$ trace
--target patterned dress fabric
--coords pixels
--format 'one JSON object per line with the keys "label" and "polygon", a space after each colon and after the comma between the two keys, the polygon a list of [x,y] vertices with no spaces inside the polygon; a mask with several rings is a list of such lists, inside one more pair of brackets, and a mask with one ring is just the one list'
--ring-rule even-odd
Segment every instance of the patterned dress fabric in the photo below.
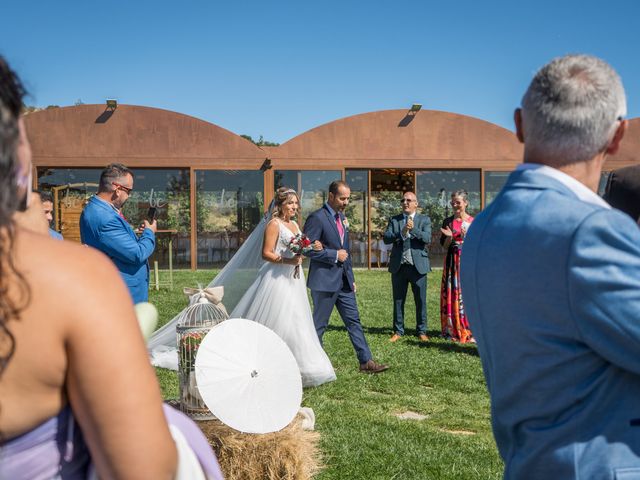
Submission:
{"label": "patterned dress fabric", "polygon": [[[441,290],[441,324],[442,334],[445,338],[462,343],[473,341],[472,335],[464,308],[462,294],[460,286],[460,261],[464,240],[469,224],[473,221],[473,217],[468,217],[464,222],[460,219],[456,219],[452,216],[445,219],[443,223],[443,228],[449,227],[453,233],[452,242],[448,248],[444,263]],[[444,243],[444,238],[441,238],[441,243]]]}

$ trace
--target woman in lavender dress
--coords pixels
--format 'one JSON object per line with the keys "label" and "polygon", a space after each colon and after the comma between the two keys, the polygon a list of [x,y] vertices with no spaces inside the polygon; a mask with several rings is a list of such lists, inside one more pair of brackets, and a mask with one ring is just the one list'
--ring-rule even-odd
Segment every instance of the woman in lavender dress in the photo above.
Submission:
{"label": "woman in lavender dress", "polygon": [[[95,473],[101,478],[146,478],[173,479],[182,469],[183,443],[175,441],[173,422],[186,438],[192,434],[182,428],[184,417],[171,422],[172,414],[166,414],[155,375],[148,361],[145,347],[127,289],[110,260],[96,251],[71,243],[50,239],[39,198],[30,196],[31,153],[21,115],[23,91],[20,82],[0,56],[0,479],[83,479]],[[217,464],[202,469],[217,476]]]}

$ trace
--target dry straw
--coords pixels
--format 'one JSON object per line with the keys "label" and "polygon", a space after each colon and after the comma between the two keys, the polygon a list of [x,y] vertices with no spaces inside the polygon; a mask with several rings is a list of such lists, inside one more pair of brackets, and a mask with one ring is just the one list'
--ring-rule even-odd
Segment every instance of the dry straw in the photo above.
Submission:
{"label": "dry straw", "polygon": [[301,480],[311,479],[322,467],[321,454],[318,446],[320,434],[314,431],[303,430],[301,426],[302,418],[299,414],[292,423],[281,431],[267,434],[245,434],[232,429],[217,420],[201,421],[198,424],[214,449],[226,480],[254,480],[258,479]]}

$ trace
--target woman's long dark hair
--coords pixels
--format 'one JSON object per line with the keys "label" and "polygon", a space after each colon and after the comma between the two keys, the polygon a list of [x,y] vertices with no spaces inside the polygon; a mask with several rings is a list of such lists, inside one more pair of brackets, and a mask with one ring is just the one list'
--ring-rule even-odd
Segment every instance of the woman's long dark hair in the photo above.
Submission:
{"label": "woman's long dark hair", "polygon": [[29,302],[30,290],[25,278],[17,269],[14,262],[15,226],[13,218],[20,202],[16,180],[19,167],[17,152],[19,140],[19,120],[23,103],[24,89],[19,79],[10,68],[4,58],[0,56],[0,376],[3,373],[15,351],[15,339],[8,326],[9,321],[19,318],[21,312]]}

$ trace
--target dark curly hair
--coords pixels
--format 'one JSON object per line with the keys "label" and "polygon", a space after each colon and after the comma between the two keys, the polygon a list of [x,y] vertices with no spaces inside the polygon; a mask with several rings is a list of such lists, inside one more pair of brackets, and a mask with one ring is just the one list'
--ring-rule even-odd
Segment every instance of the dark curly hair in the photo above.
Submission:
{"label": "dark curly hair", "polygon": [[[25,91],[19,79],[11,69],[4,58],[0,55],[0,376],[3,373],[15,351],[15,339],[8,327],[9,321],[20,318],[20,312],[28,305],[30,294],[29,287],[24,277],[17,269],[14,263],[15,226],[13,218],[20,202],[16,180],[19,164],[17,156],[17,150],[19,139],[19,122]],[[17,284],[18,295],[9,295],[10,285],[13,287]]]}

